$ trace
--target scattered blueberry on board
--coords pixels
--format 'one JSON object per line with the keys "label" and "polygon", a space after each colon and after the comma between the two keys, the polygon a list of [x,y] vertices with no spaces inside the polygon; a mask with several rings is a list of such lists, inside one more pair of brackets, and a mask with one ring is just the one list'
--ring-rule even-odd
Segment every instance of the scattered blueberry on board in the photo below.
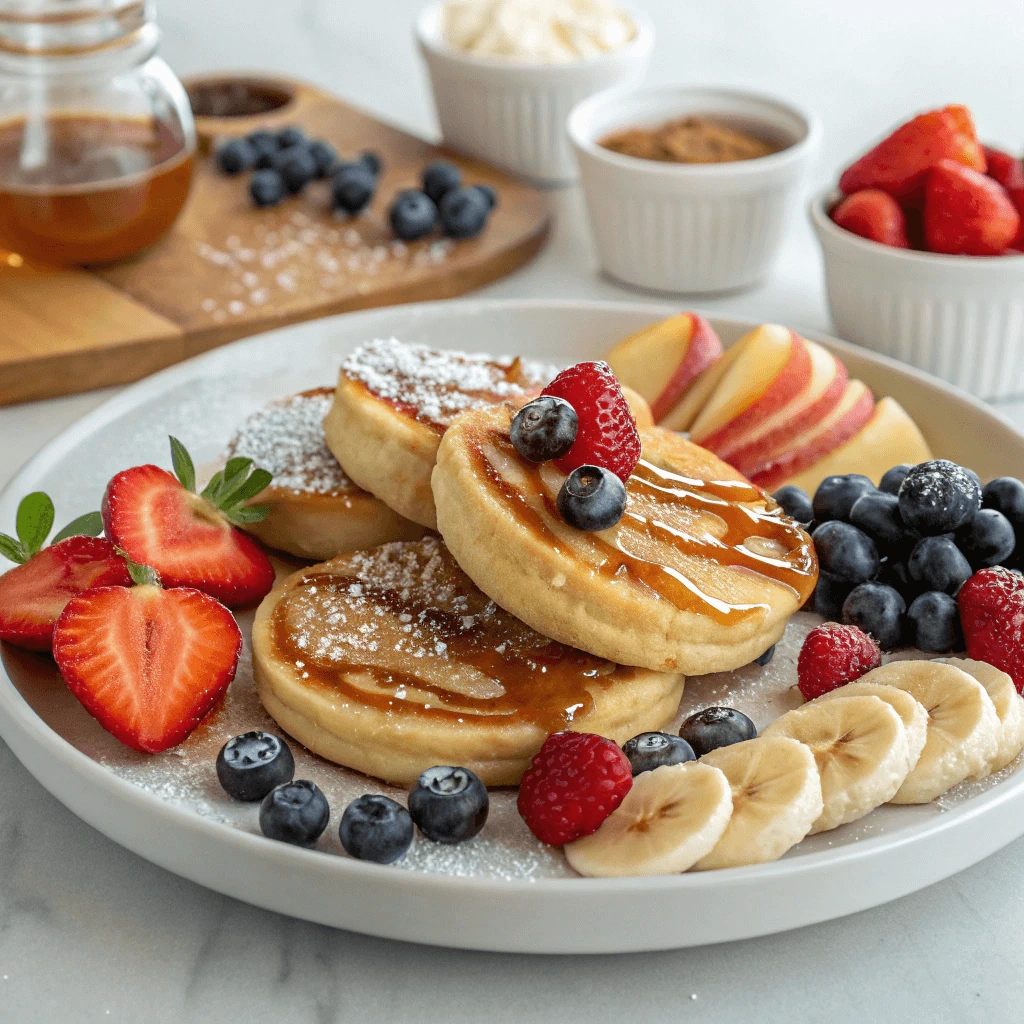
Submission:
{"label": "scattered blueberry on board", "polygon": [[247,138],[237,138],[228,141],[220,146],[216,152],[217,162],[220,168],[225,174],[234,175],[250,170],[256,166],[257,158],[257,150]]}
{"label": "scattered blueberry on board", "polygon": [[583,465],[575,469],[567,476],[560,489],[557,498],[557,507],[564,521],[569,525],[584,531],[599,531],[608,529],[618,523],[625,511],[627,498],[625,486],[616,474],[600,466]]}
{"label": "scattered blueberry on board", "polygon": [[274,789],[262,801],[259,813],[259,824],[264,835],[269,838],[301,846],[309,847],[316,843],[328,824],[329,816],[328,801],[322,792],[313,782],[306,780],[288,781]]}
{"label": "scattered blueberry on board", "polygon": [[362,160],[350,163],[342,164],[333,175],[331,182],[332,196],[335,208],[339,209],[350,215],[356,215],[366,208],[372,200],[377,188],[377,176]]}
{"label": "scattered blueberry on board", "polygon": [[250,195],[254,204],[258,207],[267,207],[277,205],[285,198],[287,191],[283,178],[278,171],[266,168],[254,172],[250,178],[249,187]]}
{"label": "scattered blueberry on board", "polygon": [[712,706],[701,710],[688,717],[681,725],[679,736],[688,743],[699,758],[713,749],[755,738],[758,733],[754,724],[747,716],[732,708]]}
{"label": "scattered blueberry on board", "polygon": [[449,766],[435,766],[423,772],[410,792],[408,803],[411,819],[427,838],[439,843],[456,844],[472,838],[480,832],[487,820],[489,809],[489,798],[486,788],[476,774],[466,768]]}
{"label": "scattered blueberry on board", "polygon": [[272,158],[271,165],[281,176],[288,191],[292,194],[298,194],[311,182],[318,177],[317,164],[305,143],[299,143],[280,150]]}
{"label": "scattered blueberry on board", "polygon": [[357,798],[346,807],[339,826],[339,838],[344,849],[352,857],[381,864],[390,864],[402,858],[411,846],[414,838],[414,826],[409,811],[393,800],[383,795],[367,794]]}
{"label": "scattered blueberry on board", "polygon": [[578,428],[578,417],[572,405],[564,399],[554,396],[542,396],[529,402],[520,408],[512,420],[510,428],[510,439],[517,452],[530,462],[541,463],[559,458],[567,454],[576,440]]}
{"label": "scattered blueberry on board", "polygon": [[664,766],[673,765],[695,760],[696,756],[694,750],[688,742],[680,737],[660,732],[646,732],[633,737],[624,744],[622,749],[630,763],[633,776]]}
{"label": "scattered blueberry on board", "polygon": [[221,748],[216,761],[216,770],[219,781],[227,794],[236,800],[250,802],[261,800],[276,787],[292,780],[295,766],[292,753],[287,743],[281,738],[273,734],[261,731],[252,731],[232,738]]}
{"label": "scattered blueberry on board", "polygon": [[774,657],[776,649],[776,645],[774,644],[755,660],[755,664],[762,667],[768,665]]}
{"label": "scattered blueberry on board", "polygon": [[459,187],[462,183],[461,173],[456,166],[446,161],[433,161],[424,169],[422,177],[422,190],[435,204],[439,204],[443,196],[448,192]]}
{"label": "scattered blueberry on board", "polygon": [[439,204],[439,213],[442,230],[446,236],[459,240],[475,237],[483,230],[489,216],[491,207],[482,193],[476,187],[459,187],[444,193]]}
{"label": "scattered blueberry on board", "polygon": [[429,196],[422,192],[414,189],[408,189],[399,193],[389,211],[390,224],[396,236],[403,241],[415,241],[429,235],[436,226],[438,214],[436,206]]}

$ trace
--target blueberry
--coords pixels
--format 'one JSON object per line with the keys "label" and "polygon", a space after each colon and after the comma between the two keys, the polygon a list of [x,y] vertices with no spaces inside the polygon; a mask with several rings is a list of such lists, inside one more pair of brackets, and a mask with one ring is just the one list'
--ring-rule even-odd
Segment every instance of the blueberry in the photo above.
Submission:
{"label": "blueberry", "polygon": [[408,804],[412,819],[426,837],[436,842],[454,844],[470,839],[480,832],[487,820],[489,808],[489,798],[486,788],[478,777],[470,770],[462,767],[438,766],[423,771],[410,793]]}
{"label": "blueberry", "polygon": [[952,532],[969,521],[979,509],[981,502],[981,490],[976,475],[949,460],[933,460],[913,467],[905,478],[898,495],[901,515],[905,524],[923,536],[933,536]]}
{"label": "blueberry", "polygon": [[626,506],[626,492],[622,481],[612,472],[602,467],[584,465],[572,471],[564,481],[557,497],[557,506],[566,524],[582,530],[597,531],[608,529],[620,521]]}
{"label": "blueberry", "polygon": [[359,154],[358,161],[368,168],[374,176],[379,178],[383,170],[383,162],[380,156],[376,152],[367,150]]}
{"label": "blueberry", "polygon": [[843,603],[841,617],[842,623],[856,626],[873,637],[883,650],[891,650],[899,646],[902,636],[902,617],[906,610],[906,602],[899,592],[893,588],[879,583],[863,583],[853,588]]}
{"label": "blueberry", "polygon": [[957,602],[947,594],[935,591],[928,591],[915,598],[906,613],[908,637],[908,642],[922,651],[934,653],[945,653],[959,648],[962,644],[962,633]]}
{"label": "blueberry", "polygon": [[325,140],[318,139],[310,142],[308,146],[308,150],[316,165],[318,178],[325,178],[331,176],[338,167],[339,161],[335,148]]}
{"label": "blueberry", "polygon": [[856,526],[869,536],[878,544],[893,546],[899,545],[907,540],[907,532],[900,515],[898,498],[895,494],[879,491],[870,491],[861,495],[854,504],[849,515],[849,522]]}
{"label": "blueberry", "polygon": [[811,602],[814,611],[828,620],[838,621],[840,617],[843,603],[852,588],[851,584],[836,580],[823,571],[819,576]]}
{"label": "blueberry", "polygon": [[742,713],[732,708],[712,706],[704,709],[690,716],[683,722],[679,732],[680,737],[688,742],[696,755],[700,757],[714,749],[755,738],[757,731],[752,721]]}
{"label": "blueberry", "polygon": [[766,666],[771,662],[775,654],[776,645],[772,645],[756,659],[754,663],[760,666]]}
{"label": "blueberry", "polygon": [[884,558],[877,578],[877,582],[883,583],[894,588],[906,597],[912,593],[916,593],[921,589],[918,585],[910,576],[908,564],[904,559],[890,558]]}
{"label": "blueberry", "polygon": [[862,494],[875,489],[871,481],[865,476],[857,474],[827,476],[818,487],[813,498],[813,517],[822,523],[832,520],[847,521],[853,505]]}
{"label": "blueberry", "polygon": [[275,788],[264,799],[259,810],[259,822],[263,834],[269,838],[301,846],[312,846],[324,831],[329,821],[329,807],[326,797],[312,781],[299,780],[285,783]]}
{"label": "blueberry", "polygon": [[272,165],[280,174],[289,193],[296,194],[318,176],[317,164],[305,143],[280,150],[272,159]]}
{"label": "blueberry", "polygon": [[842,521],[825,522],[815,530],[812,537],[822,570],[838,581],[854,584],[866,582],[876,575],[880,566],[880,559],[875,543],[857,527]]}
{"label": "blueberry", "polygon": [[982,507],[998,510],[1017,528],[1024,527],[1024,483],[1013,477],[1000,477],[989,482],[982,490]]}
{"label": "blueberry", "polygon": [[281,202],[287,193],[283,178],[278,171],[271,169],[262,169],[254,172],[250,178],[249,187],[250,196],[257,207],[266,207],[275,205]]}
{"label": "blueberry", "polygon": [[622,747],[623,752],[631,763],[633,776],[662,766],[673,765],[695,760],[696,754],[688,742],[680,737],[660,732],[645,732],[630,739]]}
{"label": "blueberry", "polygon": [[1004,514],[993,508],[982,508],[975,515],[971,521],[956,532],[955,541],[974,569],[978,569],[1002,564],[1013,555],[1016,545],[1016,538],[1013,526]]}
{"label": "blueberry", "polygon": [[915,545],[908,561],[908,568],[912,580],[921,585],[922,589],[940,591],[954,595],[972,574],[971,566],[951,537],[924,537]]}
{"label": "blueberry", "polygon": [[284,740],[275,735],[260,731],[252,731],[232,738],[221,748],[216,761],[216,770],[219,781],[227,794],[237,800],[251,802],[263,799],[272,789],[292,779],[294,772],[294,760],[291,750]]}
{"label": "blueberry", "polygon": [[351,857],[383,864],[390,864],[402,858],[411,846],[414,836],[413,821],[408,811],[395,801],[382,795],[367,794],[357,798],[346,807],[339,826],[339,838],[344,849]]}
{"label": "blueberry", "polygon": [[772,498],[777,502],[788,516],[797,522],[803,524],[810,523],[813,518],[812,504],[810,496],[801,488],[795,485],[786,485],[772,494]]}
{"label": "blueberry", "polygon": [[470,238],[479,234],[485,226],[490,212],[490,205],[478,189],[470,187],[458,187],[445,193],[438,204],[442,231],[449,237],[460,240]]}
{"label": "blueberry", "polygon": [[257,130],[246,136],[246,140],[252,148],[255,154],[255,160],[253,166],[258,169],[265,169],[271,167],[271,163],[274,156],[281,148],[275,134],[265,130]]}
{"label": "blueberry", "polygon": [[445,193],[461,185],[461,173],[457,167],[446,161],[434,161],[425,168],[422,177],[423,190],[437,205]]}
{"label": "blueberry", "polygon": [[542,396],[522,406],[511,421],[510,438],[517,452],[531,462],[540,463],[559,458],[568,453],[575,441],[578,427],[578,416],[571,404],[563,399],[552,396]]}
{"label": "blueberry", "polygon": [[409,189],[398,194],[391,207],[389,215],[392,228],[396,236],[405,241],[413,241],[424,237],[432,232],[437,222],[437,209],[434,203],[424,192]]}
{"label": "blueberry", "polygon": [[335,206],[351,215],[359,214],[371,201],[376,191],[377,179],[363,163],[349,163],[341,166],[334,175],[331,182],[332,194]]}
{"label": "blueberry", "polygon": [[912,467],[908,464],[900,464],[889,469],[882,477],[878,486],[878,490],[893,495],[898,495],[899,489],[904,479]]}
{"label": "blueberry", "polygon": [[256,150],[246,138],[237,138],[229,141],[220,146],[216,152],[217,163],[224,174],[235,175],[251,169],[255,166],[257,158]]}
{"label": "blueberry", "polygon": [[478,184],[473,187],[484,197],[488,204],[488,208],[492,210],[496,208],[498,204],[498,195],[494,187],[488,184]]}
{"label": "blueberry", "polygon": [[299,145],[304,145],[307,141],[306,135],[302,130],[295,126],[287,126],[276,133],[276,137],[279,147],[283,149]]}

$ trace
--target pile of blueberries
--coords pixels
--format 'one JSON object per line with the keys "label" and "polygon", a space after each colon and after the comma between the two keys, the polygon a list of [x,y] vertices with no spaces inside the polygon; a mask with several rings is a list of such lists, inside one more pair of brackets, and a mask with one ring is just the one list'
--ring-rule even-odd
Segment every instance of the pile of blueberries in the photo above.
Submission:
{"label": "pile of blueberries", "polygon": [[[447,844],[464,842],[481,832],[489,813],[489,795],[481,780],[469,769],[438,765],[425,771],[409,793],[408,808],[381,794],[364,794],[346,806],[339,825],[339,837],[344,850],[355,858],[388,865],[402,858],[413,843],[415,826],[429,840]],[[220,751],[215,765],[220,784],[231,798],[244,802],[260,801],[259,824],[265,837],[309,848],[316,843],[327,827],[331,811],[325,794],[310,780],[293,780],[295,768],[293,755],[285,740],[269,732],[253,731],[231,738]]]}
{"label": "pile of blueberries", "polygon": [[[215,151],[218,165],[225,174],[234,175],[250,172],[249,194],[256,207],[276,206],[290,195],[297,195],[315,180],[329,179],[333,208],[351,216],[361,213],[375,197],[383,165],[378,154],[365,150],[353,161],[342,161],[334,147],[324,139],[309,139],[298,127],[289,126],[275,132],[262,129],[224,143]],[[497,194],[490,185],[463,185],[459,169],[447,161],[429,163],[422,176],[422,188],[401,191],[390,206],[389,219],[396,236],[403,241],[413,241],[429,235],[439,225],[446,236],[460,240],[480,234],[497,202]]]}
{"label": "pile of blueberries", "polygon": [[811,531],[821,570],[811,607],[826,618],[857,626],[872,635],[883,651],[910,645],[926,652],[943,653],[962,648],[963,638],[955,595],[976,570],[999,565],[1018,571],[1024,544],[1018,549],[1018,537],[1024,529],[1024,483],[1012,477],[1000,477],[982,487],[976,472],[946,460],[934,460],[914,466],[896,465],[883,476],[877,489],[867,477],[857,474],[829,476],[821,483],[812,499],[798,487],[787,485],[773,495],[785,512]]}

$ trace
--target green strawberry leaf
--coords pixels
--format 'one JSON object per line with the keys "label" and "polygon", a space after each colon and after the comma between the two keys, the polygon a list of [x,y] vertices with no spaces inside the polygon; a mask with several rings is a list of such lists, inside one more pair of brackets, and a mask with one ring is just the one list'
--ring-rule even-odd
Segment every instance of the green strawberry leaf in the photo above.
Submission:
{"label": "green strawberry leaf", "polygon": [[270,508],[266,506],[260,506],[243,506],[230,508],[224,513],[231,522],[239,525],[258,522],[266,518],[270,513]]}
{"label": "green strawberry leaf", "polygon": [[272,476],[268,471],[258,467],[246,478],[232,490],[228,491],[225,485],[225,495],[220,499],[221,507],[226,510],[234,507],[254,497],[265,489],[272,480]]}
{"label": "green strawberry leaf", "polygon": [[51,499],[43,492],[33,492],[24,497],[18,507],[16,519],[16,531],[22,547],[29,557],[43,546],[54,522],[54,507]]}
{"label": "green strawberry leaf", "polygon": [[221,485],[213,499],[218,505],[224,505],[226,496],[234,492],[245,479],[252,465],[252,459],[236,457],[229,460],[225,466]]}
{"label": "green strawberry leaf", "polygon": [[18,564],[22,564],[27,561],[29,556],[19,542],[13,538],[5,534],[0,533],[0,553],[9,560]]}
{"label": "green strawberry leaf", "polygon": [[194,464],[185,446],[175,437],[169,436],[173,467],[179,482],[189,491],[195,491],[196,479]]}
{"label": "green strawberry leaf", "polygon": [[73,536],[82,536],[97,537],[103,532],[104,526],[100,512],[94,511],[78,517],[66,525],[51,541],[51,545]]}
{"label": "green strawberry leaf", "polygon": [[116,548],[117,553],[124,558],[133,583],[140,586],[147,585],[161,586],[159,574],[155,569],[147,565],[136,562],[121,548]]}
{"label": "green strawberry leaf", "polygon": [[219,470],[211,479],[201,493],[202,497],[214,502],[217,494],[223,486],[224,478],[224,472]]}

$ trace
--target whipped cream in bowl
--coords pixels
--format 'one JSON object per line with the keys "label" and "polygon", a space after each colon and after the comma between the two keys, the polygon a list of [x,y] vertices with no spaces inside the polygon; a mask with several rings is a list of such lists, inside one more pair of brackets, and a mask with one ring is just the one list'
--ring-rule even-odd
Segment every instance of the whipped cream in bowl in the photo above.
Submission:
{"label": "whipped cream in bowl", "polygon": [[626,47],[637,36],[637,27],[632,17],[609,0],[449,0],[441,7],[440,24],[442,37],[449,46],[474,56],[546,64],[557,64],[593,58]]}

